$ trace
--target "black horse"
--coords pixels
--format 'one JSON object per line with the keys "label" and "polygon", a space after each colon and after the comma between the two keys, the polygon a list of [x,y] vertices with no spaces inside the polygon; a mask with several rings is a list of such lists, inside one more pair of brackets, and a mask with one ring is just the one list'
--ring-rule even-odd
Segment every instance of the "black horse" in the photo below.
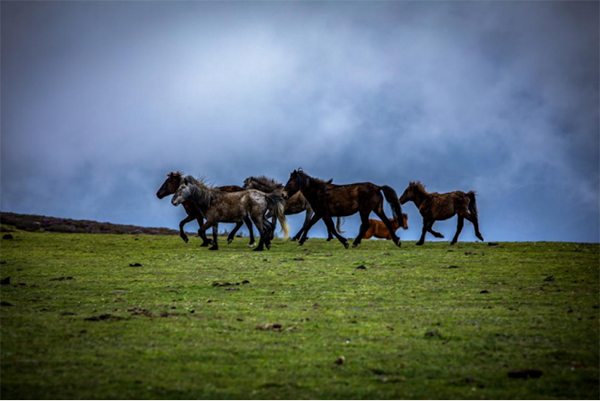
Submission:
{"label": "black horse", "polygon": [[393,218],[402,218],[402,209],[396,193],[390,186],[379,186],[369,182],[358,183],[343,185],[327,184],[325,181],[308,176],[303,170],[299,169],[292,172],[289,179],[284,188],[283,193],[284,198],[289,198],[299,191],[306,197],[315,213],[311,220],[307,229],[300,240],[299,245],[303,244],[306,239],[308,230],[322,217],[327,227],[346,248],[348,247],[347,240],[336,231],[332,220],[332,216],[349,216],[359,212],[361,219],[361,224],[359,233],[353,243],[353,247],[358,246],[369,227],[369,216],[372,211],[381,219],[388,229],[395,244],[400,247],[401,243],[383,209],[383,197],[391,205]]}
{"label": "black horse", "polygon": [[[285,215],[294,215],[306,211],[305,219],[301,229],[290,239],[293,241],[297,241],[306,230],[309,224],[311,217],[315,214],[310,204],[300,191],[285,200]],[[252,176],[245,179],[243,186],[244,189],[255,189],[267,193],[282,193],[284,186],[274,179],[266,177],[264,175],[257,177]],[[338,216],[336,227],[339,233],[343,233],[340,226],[341,224],[340,218]],[[333,237],[332,233],[328,229],[328,241],[332,239]],[[272,219],[273,229],[276,229],[276,219]],[[328,180],[326,184],[331,184],[332,180]]]}

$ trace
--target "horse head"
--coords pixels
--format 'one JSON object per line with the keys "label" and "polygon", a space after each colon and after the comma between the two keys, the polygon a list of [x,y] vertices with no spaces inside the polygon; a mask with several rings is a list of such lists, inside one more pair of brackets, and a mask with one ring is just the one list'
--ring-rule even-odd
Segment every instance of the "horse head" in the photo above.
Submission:
{"label": "horse head", "polygon": [[179,171],[175,172],[170,172],[167,177],[168,177],[159,189],[156,195],[160,199],[165,197],[176,192],[182,181],[183,177],[183,173]]}
{"label": "horse head", "polygon": [[177,206],[182,203],[189,199],[192,195],[192,189],[193,185],[188,183],[184,182],[177,188],[173,195],[171,202],[173,206]]}
{"label": "horse head", "polygon": [[399,200],[401,204],[405,204],[406,202],[413,201],[417,192],[422,185],[420,182],[410,182],[408,186],[405,190],[404,192],[399,199]]}
{"label": "horse head", "polygon": [[299,191],[301,191],[302,186],[306,186],[306,182],[308,181],[308,175],[306,175],[300,167],[298,170],[294,170],[290,175],[290,177],[283,189],[282,194],[283,198],[287,200]]}

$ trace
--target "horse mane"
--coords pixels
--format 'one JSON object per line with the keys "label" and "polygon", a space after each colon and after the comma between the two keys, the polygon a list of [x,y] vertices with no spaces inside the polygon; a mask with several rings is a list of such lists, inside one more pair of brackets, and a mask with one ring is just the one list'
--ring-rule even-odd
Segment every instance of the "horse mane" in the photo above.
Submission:
{"label": "horse mane", "polygon": [[[264,192],[272,192],[279,189],[283,189],[283,184],[274,179],[262,175],[257,177],[252,176],[247,178],[246,181],[251,181],[257,184],[261,188],[256,188]],[[262,189],[266,187],[266,190]]]}
{"label": "horse mane", "polygon": [[420,192],[424,193],[425,194],[429,194],[426,190],[424,185],[419,181],[415,181],[409,183],[410,186],[415,188]]}
{"label": "horse mane", "polygon": [[301,169],[301,168],[297,170],[298,174],[301,174],[311,179],[317,183],[318,184],[331,184],[333,180],[333,179],[328,180],[326,181],[322,179],[315,177],[311,176],[306,173]]}
{"label": "horse mane", "polygon": [[190,189],[190,194],[193,202],[197,205],[203,208],[208,207],[214,202],[216,193],[220,193],[220,190],[207,185],[205,177],[201,177],[195,178],[189,174],[182,180],[187,184]]}

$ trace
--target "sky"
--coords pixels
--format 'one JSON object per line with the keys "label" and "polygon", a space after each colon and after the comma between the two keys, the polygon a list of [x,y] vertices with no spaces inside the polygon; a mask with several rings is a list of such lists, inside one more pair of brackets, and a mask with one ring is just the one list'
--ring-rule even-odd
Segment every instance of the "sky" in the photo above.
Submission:
{"label": "sky", "polygon": [[[594,1],[457,1],[453,2],[373,1],[284,2],[270,1],[132,1],[128,2],[80,1],[1,1],[1,108],[0,211],[13,212],[176,229],[186,213],[155,194],[170,171],[205,177],[215,185],[242,184],[246,177],[264,175],[285,183],[293,170],[302,167],[308,174],[342,184],[367,181],[393,187],[400,196],[410,181],[421,181],[430,192],[476,191],[481,231],[486,241],[600,241],[599,3]],[[416,240],[420,237],[421,218],[415,204],[407,203],[402,210],[409,215],[409,230],[398,232],[403,240]],[[457,226],[455,217],[433,226],[450,240]],[[345,236],[356,237],[360,221],[358,214],[344,220]],[[471,224],[466,222],[460,239],[476,241]],[[299,230],[304,215],[289,217],[292,232]],[[319,222],[308,236],[325,236],[325,226]],[[185,228],[196,232],[195,222]]]}

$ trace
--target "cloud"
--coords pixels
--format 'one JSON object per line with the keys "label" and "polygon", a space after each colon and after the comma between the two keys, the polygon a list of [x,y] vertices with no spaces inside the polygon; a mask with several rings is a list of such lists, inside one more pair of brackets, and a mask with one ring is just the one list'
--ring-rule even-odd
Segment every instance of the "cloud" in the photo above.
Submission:
{"label": "cloud", "polygon": [[[432,190],[476,189],[480,197],[480,210],[492,236],[498,239],[598,239],[598,5],[593,3],[415,3],[411,2],[235,3],[191,2],[171,3],[8,3],[2,3],[2,210],[92,218],[147,225],[174,225],[181,212],[153,198],[168,170],[204,175],[218,184],[240,184],[246,176],[265,174],[284,181],[292,169],[302,166],[310,173],[340,183],[367,181],[391,185],[400,193],[409,180],[422,180]],[[585,222],[582,234],[574,226],[549,234],[558,208],[572,220]],[[514,230],[515,222],[531,221],[526,230]],[[411,209],[411,227],[417,228],[418,215]],[[348,218],[349,232],[358,224]]]}

